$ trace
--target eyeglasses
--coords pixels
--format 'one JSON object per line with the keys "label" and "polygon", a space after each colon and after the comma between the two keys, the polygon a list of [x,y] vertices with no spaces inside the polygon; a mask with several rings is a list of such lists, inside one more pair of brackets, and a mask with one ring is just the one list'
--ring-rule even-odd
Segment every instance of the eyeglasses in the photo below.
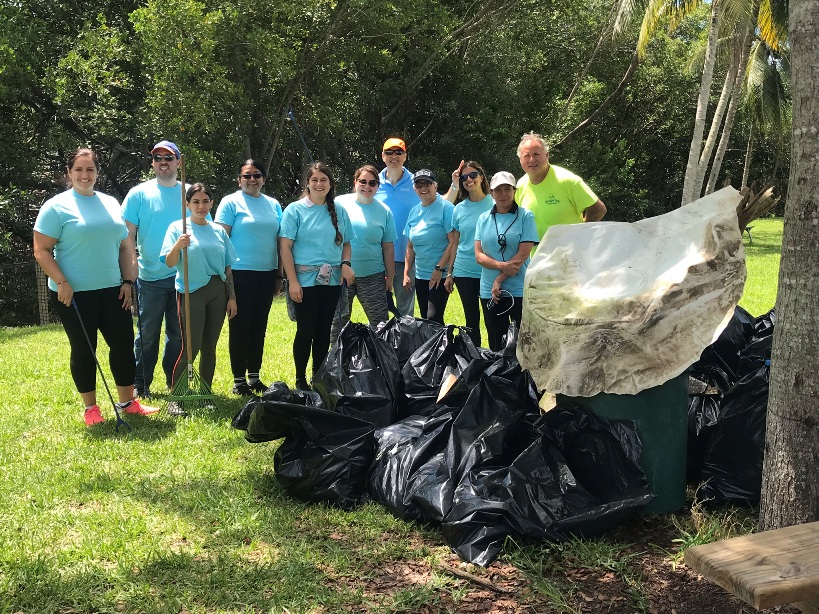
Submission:
{"label": "eyeglasses", "polygon": [[153,154],[152,157],[154,161],[159,162],[164,160],[169,162],[175,160],[176,156],[173,154]]}
{"label": "eyeglasses", "polygon": [[360,178],[357,181],[358,184],[363,186],[364,185],[368,185],[371,187],[375,187],[379,185],[379,181],[374,179],[372,180],[368,180]]}
{"label": "eyeglasses", "polygon": [[460,175],[460,181],[464,181],[468,179],[477,179],[480,175],[481,174],[477,171],[471,171],[473,172],[465,173]]}
{"label": "eyeglasses", "polygon": [[405,154],[405,151],[401,149],[391,149],[387,150],[384,150],[384,154],[388,156],[395,156]]}
{"label": "eyeglasses", "polygon": [[419,180],[421,181],[417,181],[414,183],[414,187],[419,188],[431,186],[433,182],[424,180]]}
{"label": "eyeglasses", "polygon": [[246,173],[241,175],[241,178],[246,180],[253,179],[259,179],[263,177],[262,173],[258,172],[254,172],[256,173]]}

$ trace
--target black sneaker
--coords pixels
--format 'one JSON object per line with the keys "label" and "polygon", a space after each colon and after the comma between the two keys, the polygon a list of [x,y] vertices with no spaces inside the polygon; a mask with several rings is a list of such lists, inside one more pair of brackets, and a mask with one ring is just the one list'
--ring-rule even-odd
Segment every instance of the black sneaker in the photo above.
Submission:
{"label": "black sneaker", "polygon": [[262,394],[266,392],[268,388],[268,386],[264,384],[259,380],[258,380],[253,383],[249,385],[250,389],[255,393]]}
{"label": "black sneaker", "polygon": [[185,409],[182,403],[178,401],[169,401],[167,405],[168,414],[172,416],[179,417],[184,417],[188,416],[188,412]]}
{"label": "black sneaker", "polygon": [[295,383],[295,388],[298,390],[303,390],[307,391],[311,390],[311,389],[305,377],[297,377]]}
{"label": "black sneaker", "polygon": [[242,383],[234,385],[232,392],[233,394],[243,396],[254,396],[254,389],[250,385],[243,381]]}

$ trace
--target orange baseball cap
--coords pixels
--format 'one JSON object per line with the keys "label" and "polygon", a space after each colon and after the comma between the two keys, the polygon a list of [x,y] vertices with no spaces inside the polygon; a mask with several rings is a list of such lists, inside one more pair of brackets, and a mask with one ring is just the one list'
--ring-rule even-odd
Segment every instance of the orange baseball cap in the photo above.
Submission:
{"label": "orange baseball cap", "polygon": [[382,149],[385,151],[392,148],[399,148],[406,152],[406,146],[404,141],[398,138],[390,138],[386,140]]}

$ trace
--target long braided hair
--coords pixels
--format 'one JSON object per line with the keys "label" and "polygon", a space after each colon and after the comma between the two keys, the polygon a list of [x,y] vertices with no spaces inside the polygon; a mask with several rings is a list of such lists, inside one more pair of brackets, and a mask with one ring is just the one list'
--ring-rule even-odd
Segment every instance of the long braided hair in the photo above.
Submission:
{"label": "long braided hair", "polygon": [[329,180],[330,187],[327,192],[325,203],[335,231],[335,242],[337,246],[342,244],[343,238],[339,230],[337,213],[334,201],[334,197],[335,183],[330,170],[327,165],[319,161],[310,165],[306,171],[304,183],[305,188],[304,196],[309,196],[309,181],[312,176],[317,173],[324,174]]}

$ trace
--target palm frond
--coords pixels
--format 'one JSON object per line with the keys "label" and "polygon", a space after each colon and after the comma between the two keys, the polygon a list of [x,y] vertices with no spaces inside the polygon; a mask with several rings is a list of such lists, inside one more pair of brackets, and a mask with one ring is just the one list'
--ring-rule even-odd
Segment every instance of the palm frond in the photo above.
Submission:
{"label": "palm frond", "polygon": [[617,5],[614,22],[613,32],[615,36],[622,33],[632,22],[637,12],[641,10],[645,10],[646,0],[618,0]]}
{"label": "palm frond", "polygon": [[720,0],[721,22],[726,28],[730,28],[739,33],[745,33],[750,25],[750,20],[754,12],[755,4],[761,0]]}
{"label": "palm frond", "polygon": [[670,18],[668,28],[669,33],[676,30],[679,26],[683,19],[695,11],[703,4],[702,0],[671,0],[667,9]]}
{"label": "palm frond", "polygon": [[774,51],[780,51],[781,47],[788,39],[788,0],[761,0],[758,21],[758,33],[761,39]]}

